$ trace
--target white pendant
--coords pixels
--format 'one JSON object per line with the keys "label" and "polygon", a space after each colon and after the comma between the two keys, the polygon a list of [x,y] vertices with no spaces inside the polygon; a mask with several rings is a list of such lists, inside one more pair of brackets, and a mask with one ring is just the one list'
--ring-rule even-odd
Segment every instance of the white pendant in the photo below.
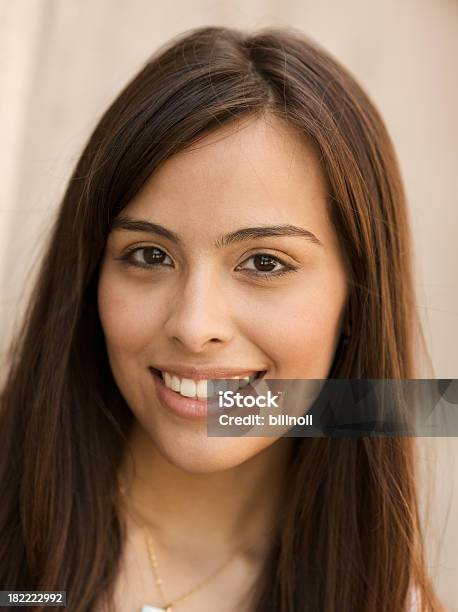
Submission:
{"label": "white pendant", "polygon": [[158,608],[153,606],[148,605],[144,605],[141,610],[141,612],[166,612],[166,609],[162,608]]}

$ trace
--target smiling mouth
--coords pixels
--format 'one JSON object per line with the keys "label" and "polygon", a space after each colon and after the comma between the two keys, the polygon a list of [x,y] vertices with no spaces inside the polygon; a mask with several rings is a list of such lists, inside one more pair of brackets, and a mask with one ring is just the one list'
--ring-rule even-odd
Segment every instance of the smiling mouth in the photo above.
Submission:
{"label": "smiling mouth", "polygon": [[153,375],[159,378],[168,389],[183,397],[202,401],[209,400],[217,396],[220,391],[224,392],[229,390],[235,392],[251,385],[255,385],[259,381],[265,376],[267,370],[257,372],[249,376],[241,377],[218,377],[197,381],[192,379],[180,378],[153,367],[149,368]]}

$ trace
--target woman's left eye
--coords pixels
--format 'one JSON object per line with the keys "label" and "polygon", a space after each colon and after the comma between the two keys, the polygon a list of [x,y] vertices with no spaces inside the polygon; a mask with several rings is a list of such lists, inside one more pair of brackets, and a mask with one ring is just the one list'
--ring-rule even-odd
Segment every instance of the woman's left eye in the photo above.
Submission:
{"label": "woman's left eye", "polygon": [[[258,253],[249,257],[245,261],[253,260],[255,268],[244,268],[249,271],[249,273],[259,277],[270,278],[280,276],[289,272],[297,271],[297,267],[288,264],[279,258],[265,253]],[[274,268],[279,265],[280,269],[276,269]]]}

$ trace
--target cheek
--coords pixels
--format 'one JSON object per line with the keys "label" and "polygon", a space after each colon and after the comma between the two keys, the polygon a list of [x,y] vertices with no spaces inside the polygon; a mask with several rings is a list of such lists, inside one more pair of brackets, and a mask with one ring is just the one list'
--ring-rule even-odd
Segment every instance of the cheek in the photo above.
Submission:
{"label": "cheek", "polygon": [[282,361],[290,372],[294,372],[296,378],[327,378],[336,344],[335,318],[333,312],[328,312],[317,304],[309,303],[307,312],[300,318],[291,318],[280,339],[279,348],[284,353],[285,357]]}
{"label": "cheek", "polygon": [[140,354],[150,345],[152,335],[160,326],[160,312],[151,312],[153,307],[150,301],[146,300],[144,296],[129,283],[124,281],[109,273],[101,274],[98,287],[98,308],[108,350],[111,355],[122,355],[126,357]]}
{"label": "cheek", "polygon": [[106,270],[100,274],[98,289],[98,309],[105,340],[110,367],[119,390],[130,407],[145,405],[145,389],[149,389],[148,353],[151,349],[151,338],[154,333],[154,319],[150,311],[148,318],[144,314],[147,310],[145,302],[132,286],[118,277],[114,271]]}
{"label": "cheek", "polygon": [[340,322],[345,300],[345,286],[337,282],[328,289],[325,284],[308,285],[284,295],[280,305],[269,310],[264,307],[264,313],[269,323],[265,328],[260,344],[276,366],[271,377],[286,378],[327,378],[332,362],[340,333]]}

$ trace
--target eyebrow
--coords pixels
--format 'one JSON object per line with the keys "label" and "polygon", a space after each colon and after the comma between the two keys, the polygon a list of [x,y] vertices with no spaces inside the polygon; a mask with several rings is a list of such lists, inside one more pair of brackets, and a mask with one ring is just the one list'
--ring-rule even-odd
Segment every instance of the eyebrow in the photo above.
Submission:
{"label": "eyebrow", "polygon": [[[221,249],[243,241],[268,237],[285,236],[297,236],[302,237],[312,243],[323,246],[322,242],[310,231],[304,228],[289,224],[282,224],[280,225],[261,226],[241,228],[227,234],[219,236],[214,243],[214,248]],[[136,219],[124,216],[119,216],[114,219],[111,225],[110,231],[119,230],[137,232],[144,232],[162,236],[178,245],[182,246],[183,242],[178,234],[159,224],[140,219]]]}

